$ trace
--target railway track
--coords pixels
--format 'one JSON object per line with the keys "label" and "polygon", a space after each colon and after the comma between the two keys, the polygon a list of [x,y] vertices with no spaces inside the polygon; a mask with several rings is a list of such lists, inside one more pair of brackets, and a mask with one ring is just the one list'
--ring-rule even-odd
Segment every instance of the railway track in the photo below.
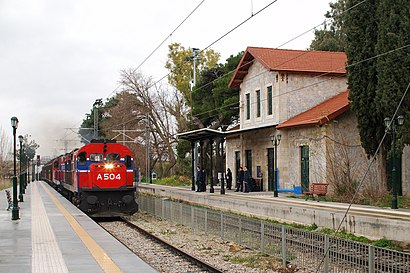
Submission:
{"label": "railway track", "polygon": [[179,248],[170,244],[157,236],[148,231],[147,231],[124,218],[120,218],[122,220],[106,222],[98,222],[101,226],[115,237],[137,255],[148,263],[154,268],[160,272],[224,272],[219,269],[186,252]]}

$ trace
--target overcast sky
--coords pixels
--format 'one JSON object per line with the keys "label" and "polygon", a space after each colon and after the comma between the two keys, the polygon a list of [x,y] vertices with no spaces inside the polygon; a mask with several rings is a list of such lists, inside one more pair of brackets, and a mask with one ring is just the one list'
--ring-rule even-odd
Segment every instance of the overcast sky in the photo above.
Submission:
{"label": "overcast sky", "polygon": [[[38,155],[55,155],[63,153],[64,139],[68,140],[68,149],[80,146],[76,134],[65,128],[77,128],[91,108],[96,99],[110,97],[117,86],[121,69],[136,67],[199,5],[197,9],[159,49],[140,68],[144,75],[159,79],[168,74],[164,67],[167,57],[167,45],[173,42],[180,42],[185,48],[194,47],[203,49],[250,16],[274,1],[270,0],[204,0],[186,1],[178,0],[167,1],[107,0],[0,0],[0,128],[12,137],[10,118],[15,115],[19,120],[18,134],[28,134],[40,145]],[[210,48],[220,53],[222,63],[231,55],[244,50],[249,46],[270,47],[275,48],[324,21],[324,15],[329,8],[329,0],[278,0]],[[314,35],[312,31],[280,48],[307,49]]]}

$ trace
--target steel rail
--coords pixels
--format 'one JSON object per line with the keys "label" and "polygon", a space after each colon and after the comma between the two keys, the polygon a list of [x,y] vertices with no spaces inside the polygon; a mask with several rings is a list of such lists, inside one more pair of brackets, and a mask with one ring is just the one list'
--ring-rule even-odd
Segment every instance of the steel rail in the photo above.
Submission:
{"label": "steel rail", "polygon": [[172,250],[172,251],[188,260],[194,264],[200,267],[209,272],[216,273],[222,273],[223,271],[206,262],[205,262],[194,256],[171,244],[157,236],[126,219],[125,217],[120,217],[121,221],[122,221],[130,227],[137,230],[137,231],[141,233],[145,236],[154,240],[162,244],[167,248]]}

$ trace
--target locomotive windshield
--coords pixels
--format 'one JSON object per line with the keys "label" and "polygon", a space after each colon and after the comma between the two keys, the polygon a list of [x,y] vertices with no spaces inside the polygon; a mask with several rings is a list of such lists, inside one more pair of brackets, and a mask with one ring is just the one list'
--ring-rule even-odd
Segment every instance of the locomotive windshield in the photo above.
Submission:
{"label": "locomotive windshield", "polygon": [[101,154],[90,154],[90,161],[97,162],[102,162],[103,160],[103,155]]}
{"label": "locomotive windshield", "polygon": [[116,153],[110,153],[112,154],[107,154],[106,159],[109,163],[110,162],[120,161],[120,155]]}

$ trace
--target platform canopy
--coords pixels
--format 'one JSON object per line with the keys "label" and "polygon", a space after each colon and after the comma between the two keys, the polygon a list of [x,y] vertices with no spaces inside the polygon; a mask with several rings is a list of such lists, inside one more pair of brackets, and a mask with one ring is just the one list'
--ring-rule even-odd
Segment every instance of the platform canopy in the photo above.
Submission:
{"label": "platform canopy", "polygon": [[178,134],[177,135],[178,138],[190,141],[190,142],[194,142],[203,140],[208,139],[214,139],[220,137],[224,137],[225,133],[224,132],[208,128],[201,128],[203,129],[199,129]]}

